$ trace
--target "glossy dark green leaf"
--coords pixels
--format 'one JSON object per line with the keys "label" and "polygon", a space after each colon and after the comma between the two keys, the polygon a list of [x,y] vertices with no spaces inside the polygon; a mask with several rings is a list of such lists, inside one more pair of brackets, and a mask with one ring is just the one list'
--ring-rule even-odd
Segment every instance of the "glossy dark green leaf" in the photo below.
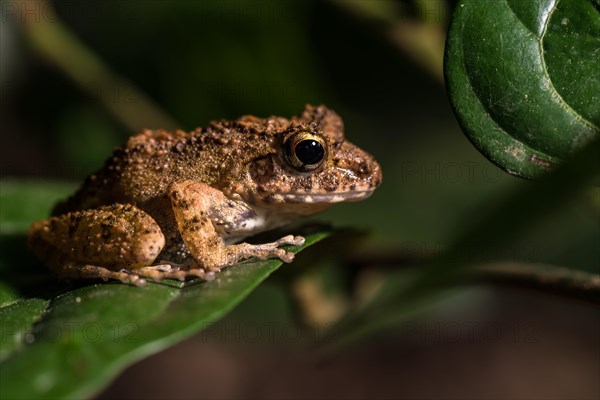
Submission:
{"label": "glossy dark green leaf", "polygon": [[34,323],[39,320],[44,312],[47,308],[49,301],[35,298],[29,299],[21,299],[13,302],[0,304],[0,363],[31,339],[27,335],[31,330]]}
{"label": "glossy dark green leaf", "polygon": [[[150,283],[141,288],[113,282],[86,286],[64,291],[57,296],[46,296],[49,285],[59,292],[61,288],[52,275],[40,275],[41,282],[29,279],[39,266],[25,253],[23,232],[33,211],[23,211],[20,216],[17,204],[32,193],[40,194],[26,201],[37,210],[48,210],[56,196],[41,195],[45,190],[33,184],[4,183],[3,187],[10,187],[9,194],[3,193],[3,204],[8,203],[11,211],[2,214],[2,225],[9,219],[12,224],[11,235],[0,234],[3,254],[0,281],[0,397],[4,399],[47,399],[88,397],[104,386],[124,368],[137,360],[161,350],[201,330],[226,314],[274,271],[281,266],[281,262],[273,260],[239,264],[220,273],[214,281],[179,283],[171,280],[161,284]],[[325,232],[307,235],[306,247],[327,236]],[[57,193],[62,189],[45,184],[50,193]]]}
{"label": "glossy dark green leaf", "polygon": [[524,177],[532,178],[549,169],[600,134],[600,6],[591,0],[496,0],[490,1],[462,0],[456,6],[446,46],[445,71],[449,95],[462,128],[473,143],[486,157],[510,173]]}

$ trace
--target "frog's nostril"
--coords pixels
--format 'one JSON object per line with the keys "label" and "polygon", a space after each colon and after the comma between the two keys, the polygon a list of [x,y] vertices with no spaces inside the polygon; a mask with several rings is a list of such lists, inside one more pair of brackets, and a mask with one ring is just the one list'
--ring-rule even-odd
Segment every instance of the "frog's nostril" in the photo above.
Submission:
{"label": "frog's nostril", "polygon": [[367,178],[371,176],[375,173],[376,173],[377,168],[369,163],[367,162],[359,162],[354,168],[355,172],[359,177],[363,178]]}

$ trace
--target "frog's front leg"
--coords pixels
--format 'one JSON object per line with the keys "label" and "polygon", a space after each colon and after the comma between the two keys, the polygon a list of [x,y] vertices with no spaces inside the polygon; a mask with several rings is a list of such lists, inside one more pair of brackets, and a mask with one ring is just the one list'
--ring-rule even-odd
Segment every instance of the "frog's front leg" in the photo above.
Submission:
{"label": "frog's front leg", "polygon": [[180,233],[185,244],[199,266],[209,271],[217,271],[225,267],[235,264],[237,261],[253,257],[261,259],[278,258],[285,262],[292,262],[294,254],[278,247],[282,245],[301,245],[305,242],[303,237],[289,235],[271,243],[255,245],[245,243],[230,245],[226,245],[215,225],[225,222],[242,221],[255,217],[254,211],[242,202],[230,200],[220,191],[210,186],[190,180],[173,184],[169,191],[171,202]]}

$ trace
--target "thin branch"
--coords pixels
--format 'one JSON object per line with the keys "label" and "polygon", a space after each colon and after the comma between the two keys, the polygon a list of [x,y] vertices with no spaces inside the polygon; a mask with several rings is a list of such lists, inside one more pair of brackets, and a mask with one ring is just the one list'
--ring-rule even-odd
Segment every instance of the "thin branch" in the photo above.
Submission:
{"label": "thin branch", "polygon": [[[523,287],[538,290],[563,296],[585,300],[600,304],[600,274],[558,266],[520,262],[495,262],[477,265],[466,269],[451,280],[450,284],[455,285],[474,283],[489,283]],[[362,255],[361,258],[347,261],[348,269],[361,270],[371,268],[391,270],[396,271],[400,268],[416,269],[421,268],[428,260],[421,257],[412,257],[408,255],[380,254]]]}
{"label": "thin branch", "polygon": [[600,304],[600,274],[556,266],[521,263],[496,263],[476,267],[471,270],[469,276],[476,280],[525,287],[561,295],[590,301]]}

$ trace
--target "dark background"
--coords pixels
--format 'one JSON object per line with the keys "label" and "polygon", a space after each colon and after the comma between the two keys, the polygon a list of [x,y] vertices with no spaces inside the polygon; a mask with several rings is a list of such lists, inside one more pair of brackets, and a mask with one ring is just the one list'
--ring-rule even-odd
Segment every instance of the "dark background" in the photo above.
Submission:
{"label": "dark background", "polygon": [[[2,19],[1,74],[2,83],[0,173],[4,181],[62,180],[77,182],[101,166],[114,147],[142,128],[194,128],[214,119],[231,119],[243,114],[292,116],[301,112],[305,104],[327,104],[344,118],[348,139],[376,156],[384,174],[383,185],[367,202],[335,206],[317,219],[339,226],[363,229],[371,233],[359,250],[341,249],[365,260],[382,254],[426,258],[451,243],[454,237],[514,190],[530,183],[504,173],[481,156],[462,134],[446,97],[441,68],[444,35],[454,2],[437,1],[148,1],[82,1],[28,2],[32,13],[14,17],[5,7]],[[399,326],[370,341],[345,350],[340,356],[320,365],[309,350],[314,341],[304,322],[324,324],[335,319],[349,300],[343,296],[316,306],[323,313],[306,311],[306,274],[297,271],[270,279],[218,326],[129,369],[100,398],[272,397],[301,398],[310,397],[503,398],[596,398],[600,397],[599,333],[597,310],[583,302],[525,290],[494,286],[460,287],[409,321],[417,325]],[[538,223],[493,256],[495,260],[539,262],[597,271],[599,260],[597,215],[582,198]],[[370,268],[358,274],[356,288],[381,278],[381,270]],[[301,340],[291,340],[286,329],[303,331]],[[273,339],[266,337],[265,324],[275,324]],[[335,278],[343,266],[326,266]],[[259,325],[259,340],[248,329]]]}

